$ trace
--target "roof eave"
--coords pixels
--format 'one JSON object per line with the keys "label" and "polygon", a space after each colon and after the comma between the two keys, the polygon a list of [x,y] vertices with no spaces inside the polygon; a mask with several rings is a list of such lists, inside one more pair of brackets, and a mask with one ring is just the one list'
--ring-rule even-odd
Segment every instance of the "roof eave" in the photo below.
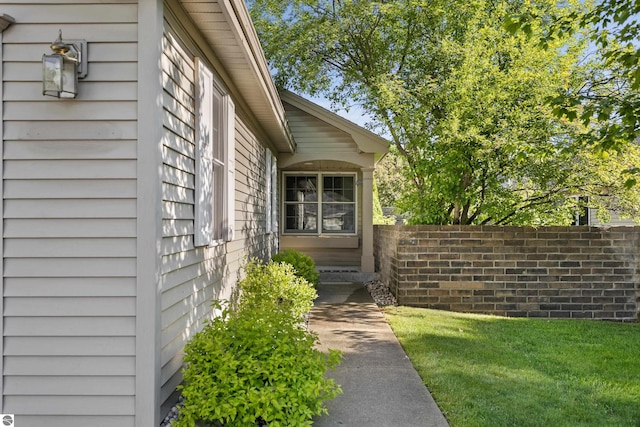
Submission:
{"label": "roof eave", "polygon": [[[207,0],[196,2],[180,0],[182,5],[213,50],[221,64],[227,71],[235,86],[269,138],[273,146],[280,152],[295,152],[295,144],[286,119],[285,111],[272,78],[256,32],[245,4],[240,0]],[[223,20],[201,19],[209,14],[213,16],[221,13],[225,16]],[[232,36],[232,42],[227,38],[218,37],[221,32],[229,32]]]}

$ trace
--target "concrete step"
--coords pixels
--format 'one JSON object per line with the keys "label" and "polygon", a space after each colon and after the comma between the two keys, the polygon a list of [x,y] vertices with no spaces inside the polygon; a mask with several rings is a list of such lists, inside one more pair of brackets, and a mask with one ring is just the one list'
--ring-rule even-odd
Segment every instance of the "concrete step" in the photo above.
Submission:
{"label": "concrete step", "polygon": [[362,273],[358,267],[326,266],[316,266],[317,269],[320,274],[320,282],[324,283],[331,282],[355,282],[364,283],[377,280],[378,276],[378,273]]}

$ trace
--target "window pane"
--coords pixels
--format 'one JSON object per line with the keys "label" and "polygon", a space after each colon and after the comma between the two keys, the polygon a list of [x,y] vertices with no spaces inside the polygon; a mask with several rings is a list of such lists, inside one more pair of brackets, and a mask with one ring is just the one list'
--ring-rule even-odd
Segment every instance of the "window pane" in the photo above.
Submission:
{"label": "window pane", "polygon": [[[319,232],[326,233],[356,233],[356,206],[355,175],[332,175],[303,173],[299,175],[284,175],[284,232],[315,234]],[[322,190],[322,197],[317,193]],[[323,206],[318,206],[320,201]],[[322,188],[318,189],[319,184]]]}
{"label": "window pane", "polygon": [[323,202],[354,202],[354,176],[325,176],[323,179]]}
{"label": "window pane", "polygon": [[224,122],[223,108],[222,107],[223,96],[219,91],[214,88],[212,92],[213,96],[213,109],[214,107],[211,133],[212,131],[212,138],[214,142],[213,153],[213,157],[219,161],[224,163],[224,143],[222,140],[222,133],[221,129]]}
{"label": "window pane", "polygon": [[354,204],[347,204],[323,203],[322,216],[323,214],[322,225],[322,231],[327,233],[336,232],[347,232],[354,233],[355,231]]}
{"label": "window pane", "polygon": [[213,173],[214,177],[213,200],[213,240],[219,240],[223,239],[225,214],[224,193],[226,189],[224,185],[225,171],[224,165],[214,164],[214,169]]}
{"label": "window pane", "polygon": [[317,202],[318,198],[317,191],[317,178],[314,176],[286,176],[285,183],[286,190],[285,201],[290,202]]}
{"label": "window pane", "polygon": [[309,203],[288,203],[284,206],[286,211],[285,218],[285,231],[306,232],[315,233],[317,230],[317,204]]}
{"label": "window pane", "polygon": [[318,208],[317,175],[287,175],[285,178],[285,231],[303,233],[316,233],[318,229]]}

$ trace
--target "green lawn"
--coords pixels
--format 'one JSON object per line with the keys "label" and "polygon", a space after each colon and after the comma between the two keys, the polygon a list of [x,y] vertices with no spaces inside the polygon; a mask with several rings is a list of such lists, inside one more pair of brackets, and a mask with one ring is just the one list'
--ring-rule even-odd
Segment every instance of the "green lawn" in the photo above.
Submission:
{"label": "green lawn", "polygon": [[385,308],[385,316],[438,404],[453,427],[486,426],[627,426],[640,427],[640,325],[578,320],[517,319],[455,313],[406,307]]}

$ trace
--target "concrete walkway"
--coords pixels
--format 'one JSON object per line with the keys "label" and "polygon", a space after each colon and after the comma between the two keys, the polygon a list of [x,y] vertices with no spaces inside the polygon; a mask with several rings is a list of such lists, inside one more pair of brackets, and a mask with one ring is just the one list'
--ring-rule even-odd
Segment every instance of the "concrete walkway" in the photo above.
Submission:
{"label": "concrete walkway", "polygon": [[374,301],[361,283],[321,283],[318,287],[319,296],[310,315],[309,328],[319,334],[321,350],[325,351],[329,348],[341,350],[344,355],[341,363],[335,371],[329,371],[329,376],[342,386],[343,394],[326,403],[330,414],[314,419],[314,427],[338,426],[361,427],[365,426],[388,427],[416,427],[421,426],[444,427],[449,425],[407,357]]}

